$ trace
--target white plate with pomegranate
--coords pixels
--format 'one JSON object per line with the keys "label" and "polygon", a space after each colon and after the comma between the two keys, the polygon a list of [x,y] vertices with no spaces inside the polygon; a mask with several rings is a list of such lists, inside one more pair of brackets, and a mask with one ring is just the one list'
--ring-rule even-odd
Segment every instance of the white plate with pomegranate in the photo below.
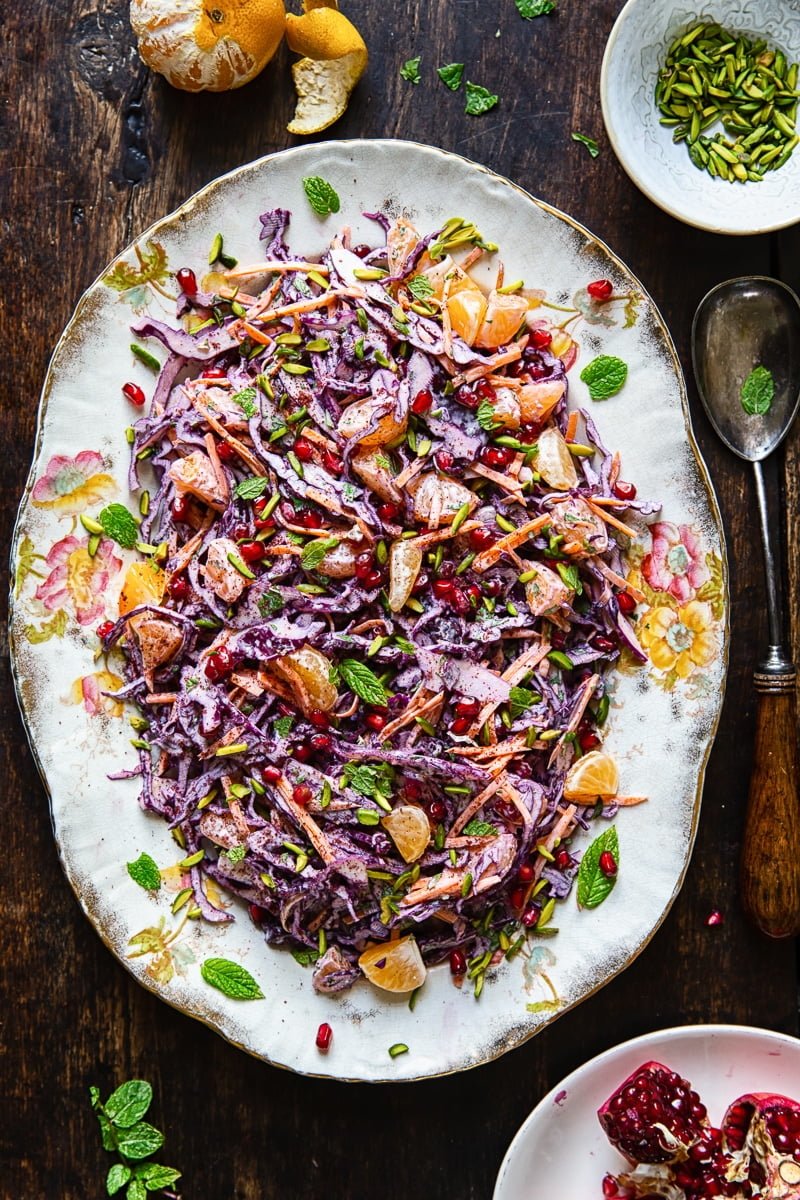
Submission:
{"label": "white plate with pomegranate", "polygon": [[[702,1196],[794,1200],[800,1197],[800,1040],[775,1032],[736,1025],[701,1025],[662,1030],[623,1043],[585,1063],[550,1091],[531,1113],[510,1145],[497,1179],[492,1200],[532,1200],[552,1196],[564,1200],[696,1200]],[[635,1170],[633,1162],[651,1161]]]}
{"label": "white plate with pomegranate", "polygon": [[[32,746],[48,786],[56,841],[69,880],[100,936],[141,984],[259,1058],[305,1073],[369,1081],[430,1077],[484,1063],[523,1042],[611,979],[639,953],[666,915],[682,883],[696,829],[704,770],[719,717],[727,662],[727,569],[719,511],[692,434],[681,370],[662,318],[634,275],[586,229],[494,174],[457,156],[408,142],[360,140],[299,147],[248,164],[212,184],[145,232],[88,290],[57,347],[44,388],[35,458],[15,537],[16,592],[10,629],[16,683]],[[138,403],[153,394],[155,358],[140,344],[132,354],[132,326],[174,320],[185,271],[205,288],[220,285],[207,271],[209,251],[232,253],[244,264],[265,262],[260,217],[267,208],[291,210],[290,245],[316,262],[346,225],[355,246],[383,244],[383,231],[365,212],[412,221],[420,231],[441,230],[453,216],[453,196],[461,215],[490,239],[487,288],[497,286],[500,253],[511,293],[524,283],[570,380],[569,404],[592,414],[626,481],[662,507],[640,523],[613,578],[632,600],[624,610],[647,658],[611,671],[603,744],[619,767],[620,797],[648,799],[613,816],[619,844],[618,879],[579,910],[574,895],[556,908],[558,937],[532,937],[519,954],[494,962],[494,941],[478,961],[491,967],[485,988],[435,963],[415,1005],[360,978],[346,994],[319,995],[306,947],[306,965],[266,939],[239,899],[213,890],[224,920],[201,920],[188,901],[201,850],[187,854],[162,821],[136,803],[142,781],[119,774],[138,769],[144,723],[118,696],[123,661],[100,642],[97,631],[116,619],[134,551],[96,532],[104,507],[147,515],[150,498],[130,491],[128,469]],[[302,184],[321,180],[337,194],[336,211],[321,219]],[[285,844],[299,875],[317,870],[296,842]],[[575,870],[571,850],[561,864],[546,847],[556,871]],[[576,856],[592,841],[589,829],[574,837]],[[503,954],[517,943],[491,930]],[[333,1033],[318,1044],[321,1025]]]}

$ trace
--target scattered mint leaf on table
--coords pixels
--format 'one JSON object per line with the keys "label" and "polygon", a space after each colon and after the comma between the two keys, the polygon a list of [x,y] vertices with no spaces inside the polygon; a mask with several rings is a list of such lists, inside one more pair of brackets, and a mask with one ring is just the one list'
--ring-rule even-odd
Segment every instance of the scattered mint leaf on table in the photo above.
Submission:
{"label": "scattered mint leaf on table", "polygon": [[151,856],[144,852],[137,859],[126,864],[128,872],[133,881],[146,890],[155,892],[160,887],[161,879],[159,868]]}
{"label": "scattered mint leaf on table", "polygon": [[466,96],[465,113],[469,115],[480,115],[494,108],[499,101],[499,96],[491,93],[483,86],[467,81],[465,86]]}
{"label": "scattered mint leaf on table", "polygon": [[264,999],[264,995],[254,977],[241,965],[222,958],[205,959],[201,966],[201,974],[204,980],[230,998],[240,1000]]}
{"label": "scattered mint leaf on table", "polygon": [[603,401],[613,396],[619,392],[627,379],[628,367],[624,361],[616,357],[603,355],[592,360],[582,371],[580,375],[581,380],[586,383],[589,389],[590,397],[593,401]]}
{"label": "scattered mint leaf on table", "polygon": [[114,1091],[104,1105],[105,1114],[116,1128],[129,1129],[143,1118],[150,1106],[152,1099],[152,1088],[148,1082],[141,1080],[130,1080]]}
{"label": "scattered mint leaf on table", "polygon": [[370,668],[354,659],[343,659],[339,665],[341,676],[347,686],[357,695],[368,704],[381,707],[386,705],[388,701],[388,696],[383,685]]}
{"label": "scattered mint leaf on table", "polygon": [[556,7],[556,0],[515,0],[516,7],[523,18],[530,20],[550,13],[554,11]]}
{"label": "scattered mint leaf on table", "polygon": [[400,74],[403,79],[413,84],[418,84],[421,78],[420,69],[421,55],[406,61],[400,69]]}
{"label": "scattered mint leaf on table", "polygon": [[340,212],[340,198],[330,183],[321,177],[317,176],[303,178],[302,183],[305,194],[313,210],[320,216],[324,217],[330,214]]}
{"label": "scattered mint leaf on table", "polygon": [[600,857],[606,851],[610,851],[619,864],[619,844],[616,826],[611,826],[595,839],[584,852],[578,872],[577,903],[580,908],[595,908],[606,899],[615,886],[616,878],[604,875],[599,866]]}
{"label": "scattered mint leaf on table", "polygon": [[110,1196],[115,1194],[131,1180],[132,1176],[131,1168],[125,1164],[119,1163],[115,1163],[110,1168],[107,1176],[106,1183],[107,1194]]}
{"label": "scattered mint leaf on table", "polygon": [[121,1131],[117,1136],[117,1147],[121,1155],[129,1160],[138,1161],[146,1158],[161,1148],[164,1142],[164,1135],[158,1130],[147,1122],[139,1121],[138,1123]]}
{"label": "scattered mint leaf on table", "polygon": [[460,87],[463,77],[464,67],[464,63],[451,63],[438,68],[437,73],[441,81],[450,89],[454,91]]}
{"label": "scattered mint leaf on table", "polygon": [[138,539],[138,526],[133,516],[124,505],[117,503],[112,503],[101,511],[97,519],[105,534],[125,549],[133,549]]}
{"label": "scattered mint leaf on table", "polygon": [[92,1107],[101,1123],[103,1149],[117,1153],[123,1161],[112,1164],[106,1175],[106,1193],[111,1197],[126,1188],[126,1200],[146,1200],[147,1194],[172,1186],[182,1175],[176,1169],[159,1164],[144,1161],[164,1144],[164,1135],[152,1125],[141,1119],[147,1111],[152,1101],[152,1087],[144,1080],[130,1080],[115,1090],[104,1105],[101,1100],[99,1089],[93,1086],[89,1090]]}
{"label": "scattered mint leaf on table", "polygon": [[600,151],[597,142],[593,139],[579,132],[573,131],[570,138],[575,141],[585,146],[592,158],[598,158]]}
{"label": "scattered mint leaf on table", "polygon": [[774,379],[771,372],[763,366],[759,365],[753,369],[743,383],[740,394],[742,407],[748,415],[764,415],[769,411],[774,397],[775,387]]}

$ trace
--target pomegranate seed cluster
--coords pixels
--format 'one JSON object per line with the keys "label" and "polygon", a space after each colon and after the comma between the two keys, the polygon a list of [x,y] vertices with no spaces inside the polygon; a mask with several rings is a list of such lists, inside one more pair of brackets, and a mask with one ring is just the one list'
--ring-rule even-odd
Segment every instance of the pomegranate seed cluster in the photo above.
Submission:
{"label": "pomegranate seed cluster", "polygon": [[[604,680],[624,648],[641,655],[628,621],[638,594],[625,583],[623,558],[636,491],[604,448],[589,416],[567,413],[569,340],[518,297],[491,292],[484,321],[469,335],[446,309],[449,285],[469,278],[450,253],[479,237],[445,230],[399,251],[391,231],[386,245],[349,247],[339,238],[316,264],[294,257],[284,241],[289,214],[279,209],[263,215],[265,261],[230,273],[230,285],[210,294],[190,265],[178,270],[180,325],[141,318],[135,336],[160,342],[168,352],[153,394],[133,430],[132,471],[153,470],[157,483],[141,526],[141,543],[154,550],[152,579],[120,621],[99,630],[106,648],[125,653],[125,698],[138,707],[141,805],[166,819],[200,867],[187,882],[205,919],[222,923],[234,918],[201,884],[206,877],[241,899],[268,943],[288,946],[326,994],[344,990],[360,977],[358,958],[369,945],[411,935],[425,965],[447,964],[455,984],[480,990],[487,972],[551,927],[554,905],[570,893],[582,856],[576,833],[599,815],[595,797],[566,802],[565,774],[582,755],[601,748],[609,701]],[[606,851],[598,866],[608,878],[617,873],[615,856]],[[146,405],[138,384],[123,388],[134,406]],[[317,1044],[327,1050],[331,1027],[322,1025]],[[588,291],[602,301],[601,280]]]}

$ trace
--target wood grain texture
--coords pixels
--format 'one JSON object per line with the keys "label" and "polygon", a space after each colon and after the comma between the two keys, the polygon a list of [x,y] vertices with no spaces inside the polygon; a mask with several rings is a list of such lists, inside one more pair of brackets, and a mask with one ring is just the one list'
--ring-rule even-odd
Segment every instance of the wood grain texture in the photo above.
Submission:
{"label": "wood grain texture", "polygon": [[754,769],[750,787],[744,833],[741,869],[742,900],[745,911],[758,929],[772,937],[790,937],[800,932],[800,799],[798,795],[798,775],[796,689],[796,673],[788,672],[777,681],[774,677],[756,674],[755,685],[758,693],[754,750]]}
{"label": "wood grain texture", "polygon": [[[733,636],[728,696],[708,774],[698,840],[685,887],[666,922],[636,963],[600,994],[513,1055],[464,1076],[408,1086],[340,1085],[298,1078],[255,1062],[138,988],[100,943],[62,878],[45,801],[15,709],[4,642],[0,696],[5,803],[0,806],[3,866],[0,876],[0,1064],[0,1196],[88,1200],[102,1196],[106,1163],[86,1094],[90,1082],[106,1090],[132,1074],[151,1079],[156,1090],[152,1119],[167,1130],[166,1160],[184,1169],[184,1197],[247,1200],[334,1200],[371,1195],[448,1193],[460,1200],[488,1198],[505,1147],[525,1115],[546,1090],[586,1058],[627,1037],[674,1023],[726,1020],[797,1032],[797,974],[792,944],[767,941],[745,923],[737,895],[738,860],[756,714],[750,676],[767,637],[761,570],[745,468],[717,444],[693,395],[696,430],[719,491],[731,558]],[[293,103],[285,50],[254,84],[225,96],[180,95],[144,70],[133,52],[124,0],[34,0],[5,10],[1,169],[4,251],[1,260],[5,364],[0,409],[5,456],[0,488],[7,534],[31,459],[38,394],[49,354],[80,293],[130,238],[216,175],[261,154],[295,143],[284,131]],[[344,0],[343,7],[365,33],[371,65],[332,137],[395,136],[430,142],[483,162],[586,223],[629,263],[663,310],[687,370],[690,317],[703,293],[723,277],[778,269],[777,239],[727,239],[684,228],[640,196],[615,161],[602,128],[597,89],[602,48],[623,0],[562,1],[554,16],[524,23],[510,0],[397,0],[393,5]],[[464,60],[466,77],[501,94],[499,107],[482,117],[465,116],[463,94],[448,93],[435,78],[436,65]],[[794,499],[791,578],[798,583],[797,447],[787,452]],[[423,80],[416,88],[398,77],[402,61],[420,52]],[[595,162],[568,136],[574,128],[598,139],[602,153]],[[722,927],[704,924],[713,907],[726,914]],[[777,508],[778,463],[767,474]]]}

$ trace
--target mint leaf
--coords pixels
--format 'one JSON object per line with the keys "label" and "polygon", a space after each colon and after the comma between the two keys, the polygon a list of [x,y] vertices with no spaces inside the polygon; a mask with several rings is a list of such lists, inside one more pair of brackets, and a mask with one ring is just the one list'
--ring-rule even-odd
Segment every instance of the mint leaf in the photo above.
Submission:
{"label": "mint leaf", "polygon": [[126,863],[128,872],[133,881],[146,890],[155,891],[159,889],[161,882],[160,871],[154,859],[143,851],[137,860]]}
{"label": "mint leaf", "polygon": [[595,839],[583,854],[578,873],[577,903],[580,908],[595,908],[606,899],[615,886],[616,878],[604,875],[599,866],[599,860],[604,851],[610,851],[619,864],[619,844],[616,826],[611,826]]}
{"label": "mint leaf", "polygon": [[476,411],[476,418],[481,428],[486,431],[491,431],[495,429],[498,424],[495,414],[494,408],[490,401],[483,399],[480,402]]}
{"label": "mint leaf", "polygon": [[319,216],[324,217],[340,211],[340,198],[330,183],[318,175],[302,179],[303,189],[312,208]]}
{"label": "mint leaf", "polygon": [[488,836],[497,834],[497,828],[493,825],[487,822],[477,819],[473,819],[463,828],[462,833],[467,836]]}
{"label": "mint leaf", "polygon": [[499,100],[499,96],[491,93],[484,87],[467,81],[465,86],[466,98],[465,113],[469,115],[480,115],[490,110],[496,106]]}
{"label": "mint leaf", "polygon": [[283,599],[281,595],[278,591],[271,589],[262,595],[257,601],[257,605],[260,615],[265,619],[270,616],[274,615],[281,611],[284,605]]}
{"label": "mint leaf", "polygon": [[595,140],[574,130],[570,137],[575,141],[585,146],[592,158],[597,158],[600,152],[597,144]]}
{"label": "mint leaf", "polygon": [[437,69],[437,73],[442,82],[453,91],[458,90],[462,81],[464,69],[464,63],[452,63],[443,66]]}
{"label": "mint leaf", "polygon": [[343,776],[347,785],[360,794],[370,798],[380,797],[387,799],[391,796],[394,780],[394,773],[391,767],[387,764],[370,765],[361,763],[349,762],[343,767]]}
{"label": "mint leaf", "polygon": [[376,675],[368,667],[354,659],[343,659],[339,665],[341,676],[347,686],[358,696],[368,704],[381,707],[385,706],[388,701],[388,695],[384,687]]}
{"label": "mint leaf", "polygon": [[523,18],[529,20],[548,14],[554,11],[556,6],[556,0],[515,0],[516,7]]}
{"label": "mint leaf", "polygon": [[276,734],[282,738],[286,738],[291,731],[294,723],[294,717],[287,715],[277,718],[273,723],[273,728]]}
{"label": "mint leaf", "polygon": [[240,1000],[252,1000],[265,998],[254,977],[241,965],[222,958],[208,958],[201,964],[201,974],[204,980],[230,998]]}
{"label": "mint leaf", "polygon": [[420,73],[420,69],[421,55],[417,57],[407,60],[400,69],[400,74],[402,78],[414,84],[418,84],[421,78]]}
{"label": "mint leaf", "polygon": [[254,476],[243,480],[235,487],[234,491],[236,496],[242,499],[249,500],[253,500],[261,497],[268,486],[269,482],[266,477],[260,477]]}
{"label": "mint leaf", "polygon": [[115,1163],[109,1170],[106,1180],[107,1195],[112,1196],[128,1183],[132,1176],[131,1168],[125,1164]]}
{"label": "mint leaf", "polygon": [[247,847],[243,845],[237,845],[223,852],[225,857],[232,863],[237,863],[242,861],[247,853]]}
{"label": "mint leaf", "polygon": [[258,413],[259,409],[256,399],[257,394],[256,388],[252,386],[248,386],[233,394],[231,398],[242,411],[245,416],[248,420],[252,418]]}
{"label": "mint leaf", "polygon": [[99,514],[97,519],[105,534],[125,549],[133,549],[138,539],[138,526],[133,516],[123,504],[113,503],[103,509]]}
{"label": "mint leaf", "polygon": [[581,595],[583,590],[581,581],[579,575],[578,567],[574,564],[569,564],[559,561],[556,565],[559,574],[563,582],[576,593],[576,596]]}
{"label": "mint leaf", "polygon": [[156,1191],[172,1186],[181,1176],[181,1171],[155,1163],[143,1163],[135,1167],[134,1171],[137,1178],[143,1181],[147,1191]]}
{"label": "mint leaf", "polygon": [[510,690],[509,705],[510,713],[512,720],[516,720],[521,716],[541,698],[531,690],[527,688],[519,686],[513,686]]}
{"label": "mint leaf", "polygon": [[394,641],[398,648],[399,648],[406,653],[411,654],[416,654],[416,649],[413,643],[401,636],[395,635]]}
{"label": "mint leaf", "polygon": [[292,949],[291,952],[293,958],[302,966],[307,966],[315,964],[319,958],[319,951],[315,948],[305,948],[301,949]]}
{"label": "mint leaf", "polygon": [[126,1129],[136,1125],[146,1113],[152,1101],[152,1087],[148,1082],[141,1080],[131,1080],[123,1084],[112,1093],[104,1107],[107,1116],[117,1128]]}
{"label": "mint leaf", "polygon": [[406,285],[411,294],[418,300],[425,300],[434,294],[434,289],[429,279],[423,275],[417,275],[409,280]]}
{"label": "mint leaf", "polygon": [[333,549],[339,544],[339,540],[336,536],[308,542],[303,548],[300,558],[301,567],[307,571],[315,569],[321,564],[328,551]]}
{"label": "mint leaf", "polygon": [[586,383],[589,389],[590,397],[593,401],[603,401],[618,393],[626,381],[628,370],[627,364],[622,360],[616,357],[603,355],[592,360],[582,371],[580,375],[581,380]]}
{"label": "mint leaf", "polygon": [[771,372],[763,366],[759,365],[753,369],[744,382],[740,393],[742,408],[750,415],[764,415],[769,411],[774,397],[775,389],[774,379]]}
{"label": "mint leaf", "polygon": [[156,1152],[163,1145],[164,1137],[161,1132],[145,1121],[140,1121],[131,1128],[127,1128],[118,1135],[117,1143],[119,1151],[125,1158],[136,1161],[143,1159]]}

